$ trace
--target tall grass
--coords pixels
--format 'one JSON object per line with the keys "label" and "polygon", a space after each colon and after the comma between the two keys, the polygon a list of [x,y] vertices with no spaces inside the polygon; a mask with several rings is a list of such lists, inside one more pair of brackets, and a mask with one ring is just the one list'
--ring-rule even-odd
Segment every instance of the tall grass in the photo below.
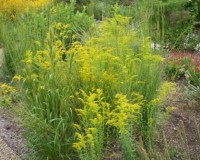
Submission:
{"label": "tall grass", "polygon": [[[140,30],[141,35],[143,38],[149,36],[152,38],[155,43],[159,43],[162,46],[164,42],[164,18],[165,20],[164,13],[163,2],[156,0],[151,0],[151,3],[148,2],[150,1],[140,0],[136,0],[135,3],[133,11],[133,17],[134,21],[139,28],[140,26]],[[161,47],[160,49],[162,49]]]}
{"label": "tall grass", "polygon": [[[8,17],[1,17],[1,28],[0,32],[1,42],[4,48],[5,54],[4,58],[5,62],[4,69],[5,74],[11,77],[18,73],[19,69],[18,68],[18,63],[24,58],[24,54],[28,49],[35,50],[39,49],[44,47],[44,42],[46,37],[46,33],[48,32],[50,26],[56,23],[60,22],[67,23],[71,24],[71,29],[72,27],[73,32],[76,32],[80,34],[85,32],[89,30],[89,28],[94,21],[94,20],[85,14],[86,13],[75,12],[75,1],[73,1],[68,5],[63,3],[54,5],[50,4],[44,8],[39,8],[41,9],[31,11],[22,15],[17,16],[14,21]],[[38,40],[41,43],[38,46]],[[83,25],[80,27],[79,23]]]}
{"label": "tall grass", "polygon": [[[28,140],[41,159],[67,159],[74,156],[70,154],[75,151],[70,150],[73,129],[71,120],[74,115],[71,106],[67,97],[72,94],[71,90],[62,86],[68,86],[72,85],[73,78],[75,79],[76,75],[66,83],[67,78],[62,76],[69,73],[60,66],[57,68],[53,67],[54,61],[53,59],[48,59],[52,64],[52,69],[48,70],[43,64],[44,61],[40,61],[40,65],[36,62],[33,66],[29,64],[33,57],[42,58],[46,54],[40,53],[36,54],[37,51],[45,48],[49,43],[49,53],[53,56],[54,49],[52,45],[52,37],[54,33],[51,33],[51,26],[57,26],[54,32],[59,35],[68,36],[65,40],[65,43],[64,48],[70,46],[72,33],[77,33],[77,40],[79,36],[88,30],[93,23],[95,21],[83,12],[75,12],[75,1],[72,1],[69,5],[62,4],[50,4],[44,8],[40,8],[39,10],[31,10],[30,12],[16,16],[15,20],[11,19],[8,17],[1,17],[1,41],[5,52],[4,57],[4,73],[10,80],[15,74],[26,75],[22,83],[24,88],[24,92],[26,96],[26,102],[28,111],[26,112],[27,116],[25,116],[25,126],[28,128],[27,133]],[[70,33],[59,33],[59,24],[62,23],[69,24],[70,29]],[[49,32],[49,37],[47,36],[47,32]],[[29,59],[26,58],[29,54]],[[26,63],[22,60],[27,60]],[[41,77],[38,79],[39,74]],[[67,135],[70,138],[66,138]]]}
{"label": "tall grass", "polygon": [[[106,130],[111,127],[111,130],[116,131],[112,135],[120,140],[126,158],[135,157],[135,151],[134,146],[130,141],[133,134],[133,128],[140,124],[150,127],[154,120],[152,107],[155,105],[152,101],[156,99],[157,91],[159,84],[159,79],[161,72],[160,67],[162,60],[161,55],[153,55],[150,46],[150,39],[146,38],[138,42],[139,36],[130,23],[129,18],[116,14],[114,18],[109,18],[97,26],[96,33],[82,44],[73,38],[72,43],[69,49],[65,49],[65,34],[61,38],[59,33],[68,33],[69,28],[65,24],[60,24],[61,30],[59,30],[57,25],[49,30],[46,40],[47,49],[39,51],[27,51],[26,56],[23,62],[27,69],[21,74],[24,79],[23,84],[34,114],[45,120],[46,123],[54,128],[61,125],[65,122],[67,126],[62,133],[59,129],[59,134],[64,135],[68,135],[67,131],[72,131],[69,135],[68,140],[73,140],[73,136],[78,135],[75,147],[81,159],[89,159],[91,156],[101,160],[102,154],[102,149],[106,139],[105,134]],[[72,115],[69,121],[66,120],[65,113],[71,113],[79,117],[76,121]],[[95,88],[102,90],[102,97],[99,97],[93,94]],[[69,128],[73,126],[74,122],[82,129],[75,132]],[[81,89],[87,99],[81,99],[82,95],[77,95]],[[61,139],[61,141],[52,141],[59,146],[65,141]],[[149,129],[145,128],[147,134],[145,136],[150,137]],[[97,131],[94,133],[89,133],[93,127]],[[102,139],[97,143],[93,142],[93,139]],[[102,110],[105,104],[109,108]],[[96,121],[102,123],[97,126]],[[144,122],[144,117],[149,118]],[[50,153],[49,158],[54,158]],[[95,148],[101,149],[95,152]],[[89,91],[90,97],[86,96]],[[57,152],[47,151],[54,154]],[[142,118],[137,118],[140,114]],[[53,145],[51,148],[57,149]],[[62,152],[64,157],[66,152]],[[90,111],[91,106],[94,110]],[[148,113],[144,113],[147,109]],[[84,119],[84,123],[80,122]],[[41,141],[41,145],[45,143]],[[80,98],[82,103],[79,102]]]}
{"label": "tall grass", "polygon": [[[145,103],[144,104],[141,111],[140,130],[145,147],[153,148],[153,143],[155,136],[156,125],[158,120],[160,109],[158,106],[151,102],[156,98],[161,81],[162,67],[162,63],[157,63],[152,64],[151,60],[147,59],[142,62],[138,67],[141,68],[138,71],[136,79],[142,83],[136,86],[135,90],[144,96]],[[151,2],[143,0],[136,0],[135,3],[133,13],[134,11],[133,22],[137,29],[138,27],[138,32],[141,38],[142,44],[159,44],[160,48],[156,51],[152,52],[162,55],[163,51],[164,39],[164,11],[163,7],[162,2],[156,0],[152,0]]]}
{"label": "tall grass", "polygon": [[[138,3],[134,22],[128,17],[117,14],[117,5],[112,18],[105,18],[104,21],[98,24],[94,24],[94,19],[81,12],[75,12],[75,0],[68,5],[58,4],[41,9],[37,11],[32,11],[18,17],[14,22],[10,21],[10,30],[7,30],[8,22],[2,20],[2,30],[1,34],[5,51],[5,66],[7,70],[12,75],[19,74],[22,78],[21,84],[26,98],[27,109],[25,113],[25,126],[27,126],[28,140],[32,145],[38,156],[42,159],[95,159],[99,160],[103,158],[103,152],[111,147],[106,142],[114,138],[120,143],[124,158],[128,160],[137,158],[135,143],[138,133],[142,137],[145,147],[153,140],[154,131],[157,123],[156,116],[158,112],[164,90],[159,92],[162,69],[162,63],[163,59],[159,52],[154,52],[151,48],[152,39],[150,38],[151,28],[150,24],[153,13],[153,9],[148,7],[147,2]],[[83,33],[90,31],[88,35],[83,38]],[[145,12],[145,7],[149,9]]]}

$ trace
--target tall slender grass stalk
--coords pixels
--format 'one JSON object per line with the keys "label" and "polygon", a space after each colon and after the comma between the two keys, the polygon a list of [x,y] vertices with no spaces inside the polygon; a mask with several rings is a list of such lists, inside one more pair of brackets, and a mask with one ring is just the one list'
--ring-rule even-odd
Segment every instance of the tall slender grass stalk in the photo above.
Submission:
{"label": "tall slender grass stalk", "polygon": [[187,137],[184,125],[183,121],[180,121],[180,128],[178,132],[179,134],[180,140],[181,138],[181,143],[183,146],[184,152],[185,154],[184,155],[186,159],[190,159],[190,153],[188,143]]}

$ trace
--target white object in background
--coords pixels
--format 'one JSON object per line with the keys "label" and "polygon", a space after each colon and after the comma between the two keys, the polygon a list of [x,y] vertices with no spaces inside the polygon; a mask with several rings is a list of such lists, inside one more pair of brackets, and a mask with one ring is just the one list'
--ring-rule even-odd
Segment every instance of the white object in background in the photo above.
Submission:
{"label": "white object in background", "polygon": [[151,48],[154,50],[159,50],[161,47],[162,46],[153,42],[151,44]]}
{"label": "white object in background", "polygon": [[198,44],[197,44],[195,48],[194,47],[195,51],[200,52],[200,43]]}

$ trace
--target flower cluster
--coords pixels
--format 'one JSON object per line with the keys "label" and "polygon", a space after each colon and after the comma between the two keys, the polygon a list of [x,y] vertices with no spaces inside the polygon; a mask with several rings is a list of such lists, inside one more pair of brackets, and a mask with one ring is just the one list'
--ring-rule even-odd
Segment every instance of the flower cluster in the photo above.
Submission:
{"label": "flower cluster", "polygon": [[[120,94],[116,94],[115,99],[115,103],[112,105],[104,101],[103,92],[100,88],[96,90],[94,90],[88,95],[83,91],[81,91],[83,98],[79,98],[83,105],[83,108],[76,110],[78,114],[81,119],[80,120],[81,124],[73,124],[77,130],[76,134],[77,142],[73,144],[73,147],[79,152],[80,156],[85,158],[91,156],[97,156],[101,157],[102,146],[105,139],[105,127],[108,126],[116,128],[119,135],[124,135],[129,134],[133,131],[131,129],[137,121],[141,106],[142,100],[137,94],[136,99],[139,103],[130,103],[125,95]],[[92,155],[93,151],[97,154]],[[97,151],[99,148],[101,149]]]}
{"label": "flower cluster", "polygon": [[[97,159],[94,157],[101,157],[101,152],[103,145],[105,129],[105,122],[107,118],[107,114],[109,113],[110,104],[104,101],[103,92],[101,89],[96,89],[98,90],[94,90],[88,95],[84,92],[86,91],[81,91],[81,96],[82,94],[83,98],[79,98],[83,105],[83,108],[77,109],[76,110],[80,118],[81,125],[76,124],[74,125],[77,129],[76,136],[77,134],[77,142],[73,144],[73,147],[79,152],[80,156],[85,158],[88,157],[90,159]],[[96,158],[99,159],[101,158]]]}
{"label": "flower cluster", "polygon": [[31,8],[38,8],[44,6],[46,6],[49,2],[49,0],[5,0],[7,1],[3,0],[0,0],[0,15],[4,15],[12,19],[15,19],[16,15],[22,13],[26,12]]}
{"label": "flower cluster", "polygon": [[130,131],[129,130],[130,126],[133,126],[133,123],[136,122],[137,122],[138,116],[140,112],[141,105],[136,103],[137,104],[133,104],[129,102],[126,96],[121,94],[118,94],[114,97],[116,98],[115,103],[116,106],[115,107],[108,115],[109,116],[109,120],[107,122],[108,125],[114,126],[118,129],[120,134],[125,134]]}
{"label": "flower cluster", "polygon": [[4,83],[0,85],[0,89],[1,99],[2,97],[1,101],[1,105],[6,106],[10,106],[12,103],[14,99],[14,95],[16,94],[16,89],[13,87],[5,83]]}

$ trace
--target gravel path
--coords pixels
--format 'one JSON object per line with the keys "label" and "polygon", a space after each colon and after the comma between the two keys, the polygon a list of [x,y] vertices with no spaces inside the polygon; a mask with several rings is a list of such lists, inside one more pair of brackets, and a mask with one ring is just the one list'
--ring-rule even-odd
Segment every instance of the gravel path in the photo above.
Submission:
{"label": "gravel path", "polygon": [[[15,154],[21,155],[24,151],[22,147],[20,146],[24,143],[23,142],[21,134],[21,129],[15,122],[10,120],[11,119],[6,118],[7,116],[6,117],[4,110],[2,113],[3,108],[0,107],[0,160],[20,160],[20,158]],[[3,61],[3,50],[4,49],[0,48],[0,68],[1,68]]]}
{"label": "gravel path", "polygon": [[16,155],[13,150],[9,147],[8,146],[0,136],[0,160],[19,160],[21,159],[17,156]]}
{"label": "gravel path", "polygon": [[[11,116],[10,118],[9,115],[13,114],[11,110],[4,108],[0,108],[0,160],[13,160],[9,158],[2,158],[1,155],[10,155],[7,153],[11,152],[9,153],[14,156],[18,155],[21,157],[23,157],[26,153],[27,152],[26,148],[24,144],[25,143],[22,135],[23,131],[23,129],[20,125],[15,122],[15,118]],[[3,151],[4,153],[4,149],[7,154],[2,154]]]}

